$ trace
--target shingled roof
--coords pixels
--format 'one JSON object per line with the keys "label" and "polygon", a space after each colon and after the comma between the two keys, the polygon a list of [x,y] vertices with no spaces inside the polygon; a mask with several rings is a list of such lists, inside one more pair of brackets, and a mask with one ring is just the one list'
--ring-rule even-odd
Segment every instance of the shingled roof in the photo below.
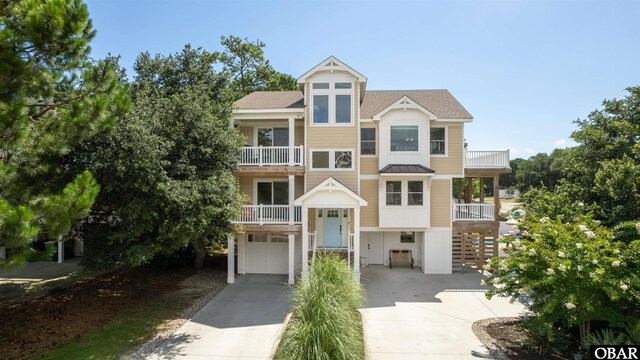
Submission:
{"label": "shingled roof", "polygon": [[361,107],[361,118],[366,119],[370,119],[377,114],[400,99],[405,95],[434,114],[439,118],[446,119],[472,119],[472,116],[467,111],[451,94],[448,90],[366,90]]}
{"label": "shingled roof", "polygon": [[[366,90],[361,106],[361,118],[366,119],[370,119],[374,116],[400,99],[405,95],[434,114],[439,118],[444,119],[472,119],[472,117],[467,111],[451,94],[448,90]],[[254,92],[236,101],[235,105],[240,109],[273,109],[304,108],[303,95],[301,91],[261,91]]]}
{"label": "shingled roof", "polygon": [[301,91],[257,91],[259,92],[254,92],[236,101],[235,104],[239,109],[276,109],[299,108],[304,108],[303,95]]}
{"label": "shingled roof", "polygon": [[428,174],[435,173],[435,170],[429,168],[422,165],[416,164],[390,164],[381,169],[378,173],[387,174],[407,174],[411,173],[420,174]]}

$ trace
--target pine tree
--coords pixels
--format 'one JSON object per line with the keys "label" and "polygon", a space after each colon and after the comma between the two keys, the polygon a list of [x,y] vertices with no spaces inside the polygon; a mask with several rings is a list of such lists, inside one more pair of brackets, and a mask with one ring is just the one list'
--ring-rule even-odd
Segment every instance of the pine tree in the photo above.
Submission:
{"label": "pine tree", "polygon": [[22,0],[18,1],[0,1],[0,246],[12,248],[14,254],[19,254],[36,235],[45,231],[50,239],[58,239],[64,236],[75,222],[88,213],[100,188],[90,172],[82,171],[66,179],[59,176],[58,159],[67,155],[72,147],[98,133],[109,129],[129,111],[129,100],[126,86],[121,83],[122,74],[114,58],[97,61],[89,59],[90,43],[95,34],[86,5],[79,0]]}

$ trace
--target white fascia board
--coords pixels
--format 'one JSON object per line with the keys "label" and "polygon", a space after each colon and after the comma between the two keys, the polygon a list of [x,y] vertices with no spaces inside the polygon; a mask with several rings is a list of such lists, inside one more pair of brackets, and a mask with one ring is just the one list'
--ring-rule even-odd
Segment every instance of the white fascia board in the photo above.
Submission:
{"label": "white fascia board", "polygon": [[437,116],[430,111],[419,104],[408,96],[404,95],[404,96],[378,113],[373,116],[373,120],[381,120],[381,117],[388,112],[395,109],[413,109],[417,110],[426,114],[429,120],[437,120]]}
{"label": "white fascia board", "polygon": [[[335,57],[336,56],[329,56],[328,58],[322,61],[311,69],[302,75],[297,79],[298,84],[305,83],[306,79],[318,71],[325,70],[333,71],[340,70],[345,71],[351,74],[357,78],[360,83],[366,83],[367,79],[366,77]],[[329,67],[325,67],[325,64],[331,61],[335,62],[339,66]]]}
{"label": "white fascia board", "polygon": [[233,116],[234,120],[250,120],[273,119],[282,119],[292,117],[296,119],[302,119],[304,116],[304,108],[291,108],[289,109],[240,109],[233,111]]}
{"label": "white fascia board", "polygon": [[433,120],[436,122],[450,122],[469,123],[473,122],[473,118],[469,119],[452,119],[438,118]]}

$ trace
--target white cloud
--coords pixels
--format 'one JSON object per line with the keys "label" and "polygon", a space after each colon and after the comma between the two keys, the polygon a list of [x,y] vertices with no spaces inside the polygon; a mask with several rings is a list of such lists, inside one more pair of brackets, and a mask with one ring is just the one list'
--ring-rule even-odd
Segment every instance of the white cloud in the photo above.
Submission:
{"label": "white cloud", "polygon": [[530,148],[526,148],[525,150],[524,148],[524,152],[530,155],[532,155],[536,154],[536,151],[534,149]]}
{"label": "white cloud", "polygon": [[565,139],[559,139],[555,141],[554,140],[553,146],[554,144],[554,147],[558,148],[566,146],[567,142],[567,140]]}

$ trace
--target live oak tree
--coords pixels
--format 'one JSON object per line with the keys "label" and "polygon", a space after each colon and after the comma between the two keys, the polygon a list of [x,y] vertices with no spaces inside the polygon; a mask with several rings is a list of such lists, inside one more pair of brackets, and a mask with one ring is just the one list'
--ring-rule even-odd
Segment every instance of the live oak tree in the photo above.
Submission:
{"label": "live oak tree", "polygon": [[112,126],[127,113],[129,106],[127,90],[120,82],[113,59],[92,61],[88,56],[90,50],[89,43],[95,35],[86,5],[79,0],[24,0],[20,1],[0,1],[0,246],[11,248],[16,255],[25,251],[27,242],[43,231],[52,239],[62,238],[77,220],[85,216],[91,207],[99,190],[98,185],[89,171],[79,171],[67,178],[60,178],[57,169],[58,159],[67,155],[73,146]]}
{"label": "live oak tree", "polygon": [[89,268],[106,268],[119,264],[138,265],[147,263],[159,255],[172,254],[191,245],[197,250],[196,267],[202,266],[206,248],[223,240],[235,228],[231,221],[238,213],[244,201],[231,170],[237,161],[244,140],[232,126],[231,112],[232,106],[226,74],[214,71],[219,55],[199,49],[194,49],[187,45],[181,52],[166,56],[143,53],[138,57],[134,67],[136,75],[131,87],[132,112],[129,118],[119,123],[113,134],[96,139],[82,147],[89,154],[78,158],[86,158],[102,186],[98,202],[104,222],[109,222],[113,225],[103,247],[87,247],[83,261]]}

